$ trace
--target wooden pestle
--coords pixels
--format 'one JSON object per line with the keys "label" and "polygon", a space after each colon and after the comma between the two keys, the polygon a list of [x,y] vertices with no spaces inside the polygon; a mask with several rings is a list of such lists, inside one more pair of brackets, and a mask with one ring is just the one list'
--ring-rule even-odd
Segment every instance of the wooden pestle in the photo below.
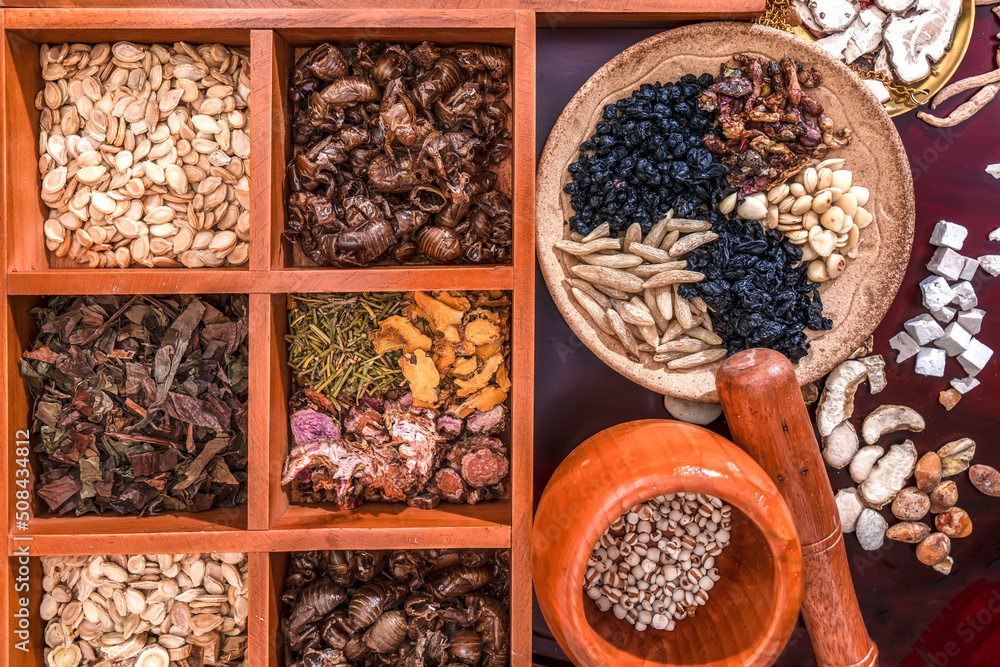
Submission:
{"label": "wooden pestle", "polygon": [[717,375],[717,389],[734,442],[754,458],[771,477],[788,504],[795,521],[802,547],[804,582],[801,611],[810,636],[818,664],[822,667],[868,667],[878,665],[878,650],[866,629],[853,586],[837,508],[813,428],[792,364],[781,353],[767,349],[752,349],[735,354],[723,364]]}

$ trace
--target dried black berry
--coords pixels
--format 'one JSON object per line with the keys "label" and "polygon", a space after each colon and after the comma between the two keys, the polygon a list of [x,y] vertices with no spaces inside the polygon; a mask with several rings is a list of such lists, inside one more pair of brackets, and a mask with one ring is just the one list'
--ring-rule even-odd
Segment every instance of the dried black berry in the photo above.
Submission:
{"label": "dried black berry", "polygon": [[803,256],[800,248],[784,240],[780,232],[764,229],[759,223],[736,219],[726,220],[718,216],[713,222],[713,231],[720,235],[718,239],[687,254],[688,268],[706,274],[704,281],[680,286],[680,294],[686,298],[701,297],[711,309],[713,326],[731,353],[755,347],[772,348],[784,354],[793,362],[797,362],[809,352],[804,329],[827,330],[832,327],[832,320],[822,317],[822,304],[815,284],[808,280],[805,267],[794,266]]}
{"label": "dried black berry", "polygon": [[706,74],[699,77],[688,74],[676,83],[643,85],[629,96],[606,106],[594,134],[581,144],[579,160],[570,166],[571,182],[565,188],[576,214],[569,219],[573,230],[585,234],[603,222],[608,222],[613,232],[620,232],[637,221],[645,232],[672,208],[678,217],[704,215],[706,210],[714,210],[727,187],[728,170],[715,155],[702,147],[702,137],[713,125],[713,112],[699,110],[697,100],[702,91],[713,83],[713,76]]}

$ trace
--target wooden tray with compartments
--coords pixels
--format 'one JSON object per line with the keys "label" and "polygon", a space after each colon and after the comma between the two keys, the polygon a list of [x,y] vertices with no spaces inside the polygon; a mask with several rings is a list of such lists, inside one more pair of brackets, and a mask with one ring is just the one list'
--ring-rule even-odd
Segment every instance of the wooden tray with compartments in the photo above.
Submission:
{"label": "wooden tray with compartments", "polygon": [[[4,317],[0,322],[6,400],[2,418],[6,440],[0,470],[8,482],[0,487],[0,527],[7,536],[8,567],[0,568],[1,663],[14,667],[42,666],[42,623],[37,613],[41,590],[39,555],[237,551],[250,553],[248,667],[281,666],[275,646],[288,551],[318,549],[486,547],[511,549],[512,665],[531,663],[531,581],[528,537],[532,511],[535,111],[535,28],[574,25],[602,26],[640,21],[658,23],[697,18],[747,18],[763,10],[763,0],[659,0],[614,8],[604,1],[454,3],[454,11],[431,1],[385,2],[366,10],[307,1],[285,9],[279,1],[230,0],[211,10],[195,0],[157,0],[153,9],[100,8],[101,1],[21,0],[28,8],[0,8],[0,109],[3,168],[0,172]],[[487,42],[512,48],[513,156],[500,170],[510,186],[514,208],[513,265],[501,266],[428,266],[331,270],[306,265],[282,236],[285,222],[285,167],[291,154],[287,88],[296,49],[329,41],[362,40]],[[247,507],[141,518],[106,516],[60,517],[49,514],[37,501],[18,498],[15,474],[19,434],[30,428],[31,403],[17,371],[17,360],[37,332],[29,311],[50,294],[156,294],[185,293],[245,293],[250,297],[249,481]],[[385,504],[366,504],[352,512],[292,503],[278,479],[289,441],[288,402],[292,377],[287,367],[285,294],[295,292],[401,291],[491,289],[510,291],[513,303],[509,447],[512,456],[510,498],[472,506],[442,505],[430,511]],[[146,44],[157,42],[222,43],[249,48],[251,72],[251,239],[248,265],[231,269],[77,269],[46,250],[41,228],[45,216],[37,170],[39,126],[34,100],[42,82],[37,54],[40,43],[94,43],[119,40]],[[21,598],[28,598],[28,652],[18,648],[16,611],[23,606]]]}

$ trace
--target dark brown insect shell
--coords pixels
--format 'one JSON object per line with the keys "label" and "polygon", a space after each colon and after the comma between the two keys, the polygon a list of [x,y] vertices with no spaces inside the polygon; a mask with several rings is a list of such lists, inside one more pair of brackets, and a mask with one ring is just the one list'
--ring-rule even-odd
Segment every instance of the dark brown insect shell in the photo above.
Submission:
{"label": "dark brown insect shell", "polygon": [[344,648],[344,653],[348,660],[356,661],[362,658],[371,651],[364,642],[360,634],[355,634]]}
{"label": "dark brown insect shell", "polygon": [[422,211],[430,213],[435,213],[443,209],[448,202],[448,198],[440,189],[430,186],[420,185],[411,190],[410,197],[410,201]]}
{"label": "dark brown insect shell", "polygon": [[432,226],[426,226],[417,231],[417,243],[422,253],[430,259],[440,262],[446,262],[458,258],[462,252],[461,246],[458,237],[450,230],[442,227]]}
{"label": "dark brown insect shell", "polygon": [[372,73],[374,80],[382,86],[392,80],[402,76],[408,67],[410,59],[408,55],[398,46],[394,45],[390,45],[375,61],[372,68]]}
{"label": "dark brown insect shell", "polygon": [[356,629],[366,628],[375,622],[389,604],[397,599],[397,591],[386,584],[378,583],[368,583],[357,590],[350,602],[348,610],[352,625]]}
{"label": "dark brown insect shell", "polygon": [[466,594],[483,587],[491,581],[493,576],[492,568],[485,566],[471,567],[463,565],[458,565],[448,570],[432,584],[432,589],[437,595],[444,599]]}
{"label": "dark brown insect shell", "polygon": [[322,637],[324,642],[329,646],[339,649],[343,649],[351,639],[352,635],[348,613],[343,610],[334,610],[327,617],[323,624],[322,631]]}
{"label": "dark brown insect shell", "polygon": [[486,44],[474,44],[470,45],[459,45],[454,48],[454,52],[459,63],[468,70],[489,70],[492,75],[497,78],[503,78],[508,73],[510,66],[510,57],[504,48]]}
{"label": "dark brown insect shell", "polygon": [[419,45],[410,50],[409,55],[413,62],[422,69],[426,70],[430,69],[441,56],[441,50],[434,42],[424,41]]}
{"label": "dark brown insect shell", "polygon": [[347,75],[349,67],[347,60],[337,47],[329,43],[325,43],[310,51],[306,59],[305,67],[317,77],[325,81],[331,81]]}
{"label": "dark brown insect shell", "polygon": [[345,107],[351,105],[378,100],[380,96],[378,88],[374,82],[366,77],[354,76],[344,76],[333,81],[319,93],[321,100],[326,104],[332,107]]}
{"label": "dark brown insect shell", "polygon": [[414,93],[417,104],[424,109],[429,109],[434,102],[450,92],[461,82],[463,76],[460,64],[453,55],[443,55],[429,71],[419,78]]}
{"label": "dark brown insect shell", "polygon": [[383,613],[364,634],[363,640],[367,646],[377,653],[387,653],[395,650],[406,637],[408,628],[406,615],[403,611],[397,610]]}
{"label": "dark brown insect shell", "polygon": [[478,633],[471,630],[460,630],[450,637],[449,655],[462,662],[468,664],[479,664],[482,652],[482,640]]}
{"label": "dark brown insect shell", "polygon": [[336,261],[352,261],[342,255],[349,254],[358,256],[354,261],[370,262],[384,253],[395,241],[394,233],[391,227],[384,219],[379,218],[365,221],[351,230],[333,234],[324,235],[319,238],[320,244],[328,257]]}

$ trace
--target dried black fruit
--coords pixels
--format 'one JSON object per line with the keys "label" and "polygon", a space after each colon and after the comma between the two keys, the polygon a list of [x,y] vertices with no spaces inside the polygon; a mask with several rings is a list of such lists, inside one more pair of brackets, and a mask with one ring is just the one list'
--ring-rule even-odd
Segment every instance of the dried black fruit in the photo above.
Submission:
{"label": "dried black fruit", "polygon": [[808,280],[805,267],[794,266],[802,259],[801,248],[784,240],[780,232],[765,229],[758,223],[734,218],[715,221],[713,228],[720,238],[687,254],[688,268],[706,274],[702,282],[683,285],[678,289],[685,298],[701,297],[710,308],[713,326],[731,354],[754,347],[767,347],[783,353],[793,362],[797,362],[809,352],[804,329],[830,330],[833,321],[822,316],[822,304],[815,284]]}
{"label": "dried black fruit", "polygon": [[645,232],[672,208],[678,217],[703,215],[702,208],[715,209],[727,186],[728,169],[708,150],[702,147],[702,136],[713,123],[713,113],[698,109],[698,95],[714,82],[712,76],[707,74],[699,78],[686,74],[677,84],[644,84],[629,96],[606,106],[593,135],[580,145],[580,159],[569,167],[572,180],[565,188],[575,212],[570,220],[573,230],[585,234],[606,220],[613,231],[620,231],[637,221]]}

